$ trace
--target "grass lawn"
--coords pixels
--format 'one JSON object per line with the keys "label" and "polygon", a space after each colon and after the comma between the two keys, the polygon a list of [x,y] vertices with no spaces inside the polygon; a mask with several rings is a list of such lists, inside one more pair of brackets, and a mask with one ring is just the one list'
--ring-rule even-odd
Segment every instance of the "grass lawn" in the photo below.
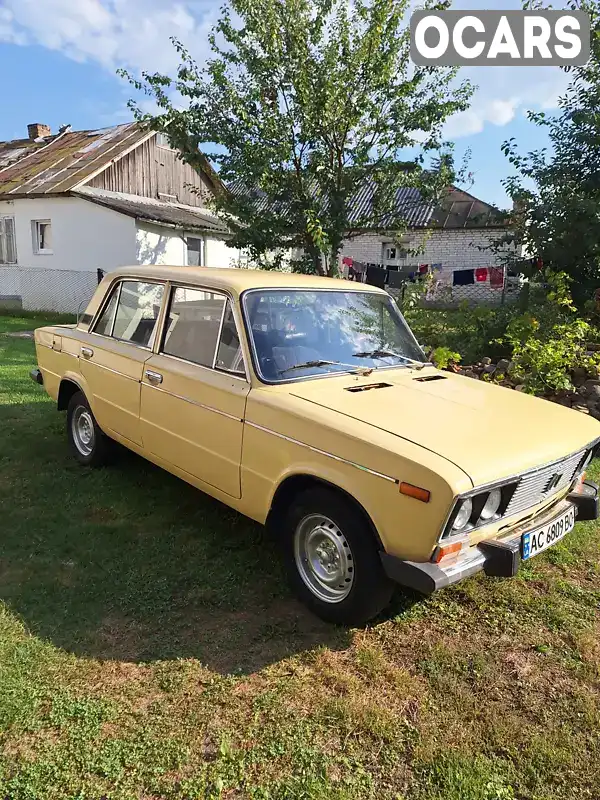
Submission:
{"label": "grass lawn", "polygon": [[125,453],[112,468],[93,472],[77,465],[67,451],[63,417],[28,376],[34,361],[33,342],[5,334],[43,324],[43,319],[0,317],[0,795],[8,800],[129,798],[355,800],[563,800],[600,798],[600,527],[584,522],[564,542],[526,565],[516,580],[474,578],[429,600],[399,593],[390,612],[365,630],[338,630],[311,617],[289,595],[273,544],[259,527],[132,454]]}

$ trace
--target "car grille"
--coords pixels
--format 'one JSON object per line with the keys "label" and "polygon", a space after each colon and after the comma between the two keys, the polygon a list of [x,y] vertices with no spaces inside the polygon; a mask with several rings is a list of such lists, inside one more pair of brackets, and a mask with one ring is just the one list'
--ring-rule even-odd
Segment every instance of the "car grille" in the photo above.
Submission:
{"label": "car grille", "polygon": [[571,456],[535,471],[524,475],[519,480],[516,489],[503,515],[507,517],[524,511],[553,496],[569,485],[575,476],[577,469],[584,459],[587,451],[583,450]]}

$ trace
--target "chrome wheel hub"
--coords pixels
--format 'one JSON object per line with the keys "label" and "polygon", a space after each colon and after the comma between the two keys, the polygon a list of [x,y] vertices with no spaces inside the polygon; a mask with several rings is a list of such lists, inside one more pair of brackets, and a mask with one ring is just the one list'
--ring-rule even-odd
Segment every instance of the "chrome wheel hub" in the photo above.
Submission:
{"label": "chrome wheel hub", "polygon": [[294,555],[297,569],[304,582],[314,595],[323,601],[330,603],[340,602],[346,598],[352,589],[354,577],[354,567],[353,556],[349,545],[342,532],[334,522],[325,516],[316,514],[303,518],[297,526],[294,536]]}
{"label": "chrome wheel hub", "polygon": [[82,455],[86,456],[90,455],[93,449],[95,436],[93,420],[90,411],[84,406],[77,406],[72,416],[71,427],[74,442],[77,448]]}

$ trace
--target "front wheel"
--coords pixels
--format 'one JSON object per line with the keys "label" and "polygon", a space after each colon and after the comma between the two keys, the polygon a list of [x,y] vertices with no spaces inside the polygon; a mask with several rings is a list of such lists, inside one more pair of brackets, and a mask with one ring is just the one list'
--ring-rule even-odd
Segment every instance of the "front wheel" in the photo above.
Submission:
{"label": "front wheel", "polygon": [[337,492],[324,488],[315,488],[303,492],[289,510],[285,522],[284,539],[285,557],[292,584],[299,597],[316,615],[329,622],[348,625],[357,625],[368,621],[387,606],[391,598],[394,586],[384,573],[373,535],[366,519],[352,504]]}
{"label": "front wheel", "polygon": [[74,457],[82,464],[93,467],[105,465],[110,459],[112,442],[101,430],[98,425],[85,395],[81,392],[75,392],[69,402],[67,412],[67,435]]}

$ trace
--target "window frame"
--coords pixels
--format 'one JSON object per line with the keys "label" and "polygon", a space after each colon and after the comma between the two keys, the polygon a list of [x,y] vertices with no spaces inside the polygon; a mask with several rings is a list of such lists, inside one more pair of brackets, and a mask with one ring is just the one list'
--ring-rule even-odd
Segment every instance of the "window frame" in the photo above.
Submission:
{"label": "window frame", "polygon": [[[185,266],[195,268],[206,267],[206,236],[186,233],[184,237],[185,243]],[[199,250],[201,263],[197,265],[193,265],[189,263],[189,254],[188,239],[194,239],[200,242],[201,246]]]}
{"label": "window frame", "polygon": [[[375,294],[387,298],[389,302],[394,304],[395,310],[403,321],[411,337],[422,353],[422,349],[404,316],[389,294],[384,291],[371,291],[359,288],[340,289],[336,288],[292,287],[271,286],[265,285],[244,290],[239,297],[242,314],[242,319],[254,372],[260,383],[269,386],[276,386],[291,383],[314,380],[352,374],[347,371],[342,370],[313,375],[286,378],[279,380],[269,380],[264,377],[260,369],[258,356],[248,317],[248,311],[246,301],[249,295],[259,292],[288,292],[301,291],[326,293],[331,292],[345,292],[355,294]],[[399,364],[395,365],[382,365],[376,370],[403,369],[409,368],[410,364]],[[431,363],[424,361],[424,366]]]}
{"label": "window frame", "polygon": [[49,248],[41,248],[39,245],[40,238],[39,233],[39,226],[42,224],[49,225],[52,232],[52,220],[48,218],[43,219],[31,219],[32,226],[33,248],[34,255],[53,255],[54,253],[53,247]]}
{"label": "window frame", "polygon": [[[0,214],[0,227],[2,230],[1,234],[4,248],[4,257],[0,251],[0,267],[12,267],[18,265],[18,258],[16,236],[16,227],[14,214]],[[7,240],[5,220],[9,218],[12,222],[12,231],[13,245],[15,260],[13,261],[3,260],[7,255],[7,249],[6,244]]]}
{"label": "window frame", "polygon": [[[159,339],[157,339],[155,354],[169,358],[223,375],[251,384],[248,368],[248,358],[243,345],[243,338],[240,334],[245,328],[240,322],[238,311],[232,294],[224,289],[201,285],[189,284],[177,282],[168,282],[168,291],[165,295],[166,300]],[[212,362],[212,366],[203,364],[164,352],[164,341],[167,330],[167,324],[172,298],[177,288],[201,291],[223,296],[225,300],[221,314]],[[225,315],[228,303],[231,303],[234,322],[240,343],[240,347],[242,351],[244,375],[217,367],[216,360],[220,343]]]}
{"label": "window frame", "polygon": [[[142,278],[138,276],[119,276],[110,285],[89,327],[88,332],[92,335],[129,345],[151,352],[155,352],[155,346],[163,326],[163,320],[165,305],[165,297],[167,296],[168,282],[158,279]],[[156,320],[157,330],[152,346],[144,345],[130,340],[117,337],[113,335],[122,289],[122,285],[126,282],[133,282],[157,285],[163,287],[163,293],[159,312]],[[101,333],[96,332],[96,328],[113,295],[115,288],[117,291],[117,299],[115,309],[115,314],[112,321],[111,330],[109,334]]]}
{"label": "window frame", "polygon": [[[156,146],[161,149],[168,150],[173,152],[177,152],[177,149],[172,146],[169,141],[168,135],[161,131],[157,131],[156,136]],[[166,144],[160,141],[166,141]]]}

